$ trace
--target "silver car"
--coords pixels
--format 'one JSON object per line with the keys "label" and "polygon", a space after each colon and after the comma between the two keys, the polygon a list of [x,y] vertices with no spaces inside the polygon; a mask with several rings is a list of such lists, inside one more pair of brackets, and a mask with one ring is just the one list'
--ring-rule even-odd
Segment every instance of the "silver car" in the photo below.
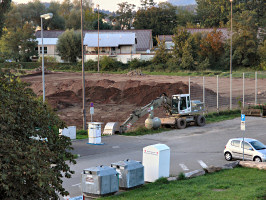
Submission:
{"label": "silver car", "polygon": [[[248,138],[244,138],[244,159],[258,162],[266,162],[266,145],[255,139]],[[224,150],[224,155],[226,160],[229,161],[233,159],[242,159],[243,157],[243,138],[232,138],[234,139],[230,139],[227,143]]]}

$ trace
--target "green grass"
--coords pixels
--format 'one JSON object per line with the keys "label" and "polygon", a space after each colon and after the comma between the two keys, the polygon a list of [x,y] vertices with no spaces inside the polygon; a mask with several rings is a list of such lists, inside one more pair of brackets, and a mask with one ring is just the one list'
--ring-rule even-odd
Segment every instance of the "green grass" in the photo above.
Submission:
{"label": "green grass", "polygon": [[226,111],[221,111],[218,113],[216,112],[210,113],[205,116],[206,118],[206,123],[210,123],[219,122],[221,121],[233,119],[241,116],[241,110],[233,110],[229,111],[230,110]]}
{"label": "green grass", "polygon": [[124,192],[119,195],[111,196],[102,199],[141,200],[169,200],[232,200],[266,200],[266,172],[262,170],[246,168],[239,168],[241,167],[230,170],[224,170],[213,174],[209,174],[195,178],[183,180],[180,180],[169,182],[165,179],[161,179],[154,183],[146,184],[139,188],[130,191]]}
{"label": "green grass", "polygon": [[160,128],[155,130],[151,129],[147,129],[146,127],[142,126],[141,126],[136,129],[136,130],[124,133],[121,135],[132,136],[138,136],[152,134],[160,133],[166,131],[172,130],[173,129]]}
{"label": "green grass", "polygon": [[88,137],[88,131],[86,130],[77,130],[76,135],[76,139],[87,139]]}

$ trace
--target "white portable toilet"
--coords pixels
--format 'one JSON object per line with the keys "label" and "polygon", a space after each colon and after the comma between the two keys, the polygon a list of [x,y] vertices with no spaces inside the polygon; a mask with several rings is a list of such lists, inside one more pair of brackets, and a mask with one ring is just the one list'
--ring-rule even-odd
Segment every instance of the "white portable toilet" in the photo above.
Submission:
{"label": "white portable toilet", "polygon": [[88,143],[91,144],[100,144],[101,142],[101,124],[104,124],[101,122],[89,122],[88,125]]}
{"label": "white portable toilet", "polygon": [[169,177],[170,165],[170,149],[167,145],[163,144],[157,144],[153,145],[147,146],[143,148],[143,156],[144,176],[144,181],[149,182],[153,182],[162,177]]}
{"label": "white portable toilet", "polygon": [[61,135],[63,135],[69,137],[71,139],[76,139],[76,126],[70,126],[68,127],[63,129],[59,129],[60,136]]}

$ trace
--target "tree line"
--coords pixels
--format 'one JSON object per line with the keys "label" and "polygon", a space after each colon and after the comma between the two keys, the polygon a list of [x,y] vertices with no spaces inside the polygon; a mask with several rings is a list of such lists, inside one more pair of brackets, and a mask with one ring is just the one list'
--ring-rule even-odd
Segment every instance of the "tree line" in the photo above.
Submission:
{"label": "tree line", "polygon": [[[152,32],[155,46],[160,44],[156,38],[159,35],[178,35],[178,29],[182,30],[185,28],[230,28],[230,12],[231,6],[229,0],[196,0],[197,5],[193,5],[185,7],[179,6],[175,6],[167,2],[157,4],[152,0],[141,0],[141,6],[137,10],[135,5],[124,2],[118,4],[118,10],[110,14],[100,13],[99,27],[101,30],[116,29],[152,29]],[[40,26],[40,15],[51,11],[54,15],[52,19],[43,21],[44,29],[55,30],[80,30],[80,1],[76,0],[65,0],[61,3],[53,1],[48,8],[38,0],[24,4],[14,4],[7,0],[0,18],[0,61],[11,58],[16,61],[30,61],[31,56],[36,54],[35,48],[37,44],[35,41],[34,31]],[[233,5],[233,62],[235,65],[248,67],[261,66],[265,66],[265,3],[263,0],[234,0]],[[212,51],[214,48],[205,48],[204,45],[196,42],[204,38],[202,41],[215,39],[203,34],[200,38],[187,41],[177,45],[174,50],[175,54],[167,55],[164,61],[181,64],[180,63],[192,56],[194,64],[189,67],[185,67],[183,63],[181,68],[199,69],[198,66],[202,66],[203,60],[206,66],[222,66],[221,60],[228,60],[228,41],[223,41],[218,58],[213,59],[212,53],[217,56],[217,52],[209,52],[202,55],[202,49]],[[94,30],[98,28],[98,13],[94,11],[89,2],[85,0],[83,3],[84,25],[84,30]],[[195,45],[191,42],[195,43],[197,47],[190,50],[185,50],[186,54],[176,53],[177,46],[180,52],[184,49],[188,49]],[[156,58],[154,63],[158,64],[158,59]],[[195,52],[200,48],[200,54]],[[103,22],[107,18],[107,23]],[[161,63],[161,65],[166,65],[166,63]]]}

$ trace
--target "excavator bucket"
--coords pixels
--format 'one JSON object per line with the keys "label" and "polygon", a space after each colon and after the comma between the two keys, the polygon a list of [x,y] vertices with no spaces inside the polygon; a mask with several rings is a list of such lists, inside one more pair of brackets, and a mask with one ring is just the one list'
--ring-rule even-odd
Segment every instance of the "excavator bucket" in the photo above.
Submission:
{"label": "excavator bucket", "polygon": [[116,133],[117,132],[119,132],[119,126],[117,122],[109,122],[105,125],[104,129],[103,134],[108,135],[112,135]]}

